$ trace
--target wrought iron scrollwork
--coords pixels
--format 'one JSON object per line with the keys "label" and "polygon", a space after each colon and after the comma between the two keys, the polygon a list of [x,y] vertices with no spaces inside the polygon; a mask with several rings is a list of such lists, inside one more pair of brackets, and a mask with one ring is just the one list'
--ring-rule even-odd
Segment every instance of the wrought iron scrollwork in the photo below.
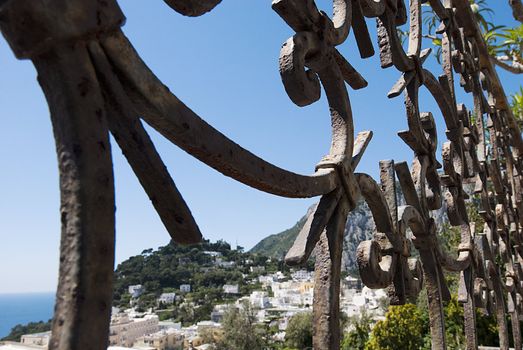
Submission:
{"label": "wrought iron scrollwork", "polygon": [[[146,122],[171,142],[218,171],[252,187],[283,197],[322,197],[285,258],[290,265],[302,264],[316,251],[314,303],[314,349],[339,350],[339,296],[343,234],[348,214],[361,199],[368,203],[377,227],[372,239],[359,244],[357,258],[363,283],[372,288],[387,288],[392,304],[402,304],[419,294],[424,284],[427,288],[433,350],[446,348],[443,302],[451,297],[444,280],[443,269],[460,272],[458,300],[463,304],[467,349],[477,349],[475,307],[497,315],[501,349],[508,349],[509,335],[506,314],[510,314],[513,339],[516,349],[522,346],[519,321],[523,312],[523,158],[523,141],[467,0],[410,0],[407,8],[405,0],[332,0],[332,17],[319,10],[313,0],[273,0],[272,7],[296,33],[284,43],[280,53],[280,74],[287,94],[298,107],[318,102],[322,87],[327,97],[332,127],[332,141],[329,154],[320,161],[312,175],[300,175],[278,167],[249,152],[212,127],[169,91],[145,64],[120,29],[126,19],[114,0],[7,0],[0,4],[0,29],[18,58],[32,60],[50,108],[60,171],[62,233],[60,276],[50,349],[107,349],[114,260],[114,185],[109,134],[113,135],[171,236],[176,242],[193,243],[202,239],[197,224],[142,124]],[[338,50],[352,29],[362,59],[375,54],[365,18],[376,18],[381,68],[395,67],[402,75],[388,94],[391,99],[404,93],[408,129],[398,134],[414,153],[411,171],[405,162],[381,161],[379,184],[368,175],[355,172],[373,133],[367,130],[355,136],[347,83],[353,90],[367,87],[367,82]],[[431,50],[422,50],[422,18],[421,3],[428,2],[441,23],[437,31],[442,40],[442,73],[438,78],[423,66]],[[442,207],[444,201],[449,224],[461,230],[461,241],[456,252],[446,252],[439,244],[438,230],[430,212]],[[442,164],[437,161],[438,138],[433,114],[419,111],[418,91],[424,85],[436,101],[446,125],[446,140],[442,146]],[[164,0],[172,9],[186,16],[200,16],[216,7],[221,0]],[[467,184],[473,184],[484,227],[476,227],[467,214]],[[459,75],[459,86],[474,97],[473,114],[457,101],[454,74]],[[403,48],[396,28],[409,22],[408,49]],[[406,204],[398,207],[396,184],[398,179]],[[412,245],[419,253],[419,259],[411,257]]]}

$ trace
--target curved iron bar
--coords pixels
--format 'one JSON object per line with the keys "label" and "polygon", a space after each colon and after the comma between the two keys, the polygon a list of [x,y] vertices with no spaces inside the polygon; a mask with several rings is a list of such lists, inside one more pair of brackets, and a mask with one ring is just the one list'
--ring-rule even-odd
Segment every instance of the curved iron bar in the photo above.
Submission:
{"label": "curved iron bar", "polygon": [[376,226],[376,231],[372,240],[364,241],[359,244],[357,251],[357,260],[361,278],[364,284],[371,288],[387,288],[391,305],[403,305],[407,300],[413,300],[419,293],[422,287],[423,275],[420,262],[415,258],[410,258],[410,242],[406,237],[407,222],[398,214],[398,210],[404,213],[405,207],[398,208],[397,200],[396,181],[393,161],[380,161],[380,169],[381,187],[367,174],[357,174],[357,178],[363,198],[369,206]]}
{"label": "curved iron bar", "polygon": [[166,138],[195,157],[224,174],[233,178],[245,184],[263,191],[286,197],[312,197],[328,193],[335,189],[339,183],[336,171],[320,169],[312,176],[299,175],[275,166],[254,155],[229,139],[204,121],[170,92],[156,77],[143,62],[129,42],[121,32],[116,32],[101,39],[101,43],[121,82],[123,87],[141,118],[161,133]]}

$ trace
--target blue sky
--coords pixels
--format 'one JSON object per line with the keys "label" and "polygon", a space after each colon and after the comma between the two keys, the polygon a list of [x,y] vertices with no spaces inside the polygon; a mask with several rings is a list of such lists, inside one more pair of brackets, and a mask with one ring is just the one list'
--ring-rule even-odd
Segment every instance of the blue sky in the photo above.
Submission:
{"label": "blue sky", "polygon": [[[212,12],[202,17],[186,18],[174,12],[160,0],[139,1],[119,1],[127,17],[124,31],[148,65],[173,92],[204,119],[238,143],[269,161],[287,169],[304,174],[313,173],[315,164],[328,152],[330,141],[330,120],[325,98],[311,106],[299,108],[292,104],[282,86],[278,70],[279,47],[294,33],[270,8],[270,1],[225,0]],[[0,258],[0,293],[48,291],[55,289],[57,280],[59,236],[59,198],[57,165],[48,110],[31,61],[17,61],[5,42],[0,39],[0,110],[3,116],[0,156],[3,165],[0,174],[0,232],[2,247]],[[286,199],[263,193],[229,179],[178,149],[149,128],[154,141],[177,185],[190,207],[205,237],[214,240],[220,239],[249,248],[263,238],[292,226],[317,199]],[[381,70],[377,56],[362,61],[352,36],[339,49],[370,83],[366,89],[349,92],[353,109],[355,130],[374,130],[374,138],[357,170],[376,176],[379,159],[411,160],[412,153],[395,134],[406,127],[402,96],[390,101],[385,95],[400,75],[393,68]],[[169,238],[147,197],[117,147],[113,144],[116,183],[117,263],[148,248],[156,248],[167,243]],[[444,139],[444,124],[434,102],[422,91],[421,110],[433,112],[439,126],[440,144]],[[491,1],[497,23],[514,24],[506,1]],[[522,78],[499,72],[508,94],[518,90]],[[427,65],[436,76],[440,69],[432,59]],[[471,97],[461,93],[459,101],[471,106]],[[318,1],[318,5],[327,10],[328,1]],[[369,27],[374,31],[374,20],[368,20]]]}

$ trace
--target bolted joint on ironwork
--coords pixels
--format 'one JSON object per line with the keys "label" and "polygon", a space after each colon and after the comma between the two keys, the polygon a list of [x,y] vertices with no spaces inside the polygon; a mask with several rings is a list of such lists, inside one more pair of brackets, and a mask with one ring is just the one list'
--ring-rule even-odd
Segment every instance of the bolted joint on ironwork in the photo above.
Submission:
{"label": "bolted joint on ironwork", "polygon": [[445,32],[449,33],[449,34],[453,31],[458,27],[453,9],[451,8],[446,8],[443,14],[443,18],[440,18],[441,21],[440,26],[436,29],[436,33],[438,34],[442,34]]}
{"label": "bolted joint on ironwork", "polygon": [[413,236],[412,238],[412,242],[414,246],[418,251],[423,250],[432,249],[435,245],[434,239],[432,236],[428,235],[422,235],[424,236],[417,235],[419,236]]}
{"label": "bolted joint on ironwork", "polygon": [[341,186],[342,186],[347,200],[349,204],[349,209],[353,210],[356,206],[361,194],[360,189],[351,165],[351,159],[343,155],[326,155],[316,166],[316,171],[320,169],[335,169],[339,177]]}
{"label": "bolted joint on ironwork", "polygon": [[[447,138],[451,141],[455,142],[459,142],[462,138],[463,137],[465,132],[465,128],[462,121],[460,120],[457,127],[456,128],[448,129],[445,131]],[[466,130],[470,133],[470,131]]]}
{"label": "bolted joint on ironwork", "polygon": [[423,62],[421,58],[417,55],[409,55],[414,67],[414,71],[419,80],[419,82],[420,86],[424,84],[425,76],[423,72]]}
{"label": "bolted joint on ironwork", "polygon": [[433,218],[429,218],[425,224],[425,230],[422,232],[417,232],[411,239],[413,244],[418,251],[423,250],[432,249],[437,246],[436,233],[436,226],[435,222]]}
{"label": "bolted joint on ironwork", "polygon": [[460,243],[458,247],[458,252],[469,252],[472,254],[474,251],[474,245],[471,243]]}
{"label": "bolted joint on ironwork", "polygon": [[54,46],[80,39],[96,36],[102,33],[116,30],[124,24],[125,17],[115,0],[99,0],[95,1],[73,0],[9,0],[0,5],[0,29],[17,57],[21,59],[31,58],[48,51]]}

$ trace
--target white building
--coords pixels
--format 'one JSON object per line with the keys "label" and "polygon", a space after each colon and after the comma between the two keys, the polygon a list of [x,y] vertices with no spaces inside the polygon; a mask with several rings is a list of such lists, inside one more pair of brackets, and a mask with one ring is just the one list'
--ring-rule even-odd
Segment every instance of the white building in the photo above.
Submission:
{"label": "white building", "polygon": [[273,297],[269,299],[269,300],[273,307],[279,308],[296,307],[303,307],[308,305],[312,305],[313,299],[313,283],[308,281],[296,281],[279,282],[274,282],[270,285],[273,293]]}
{"label": "white building", "polygon": [[184,293],[192,292],[191,291],[191,285],[189,284],[184,284],[180,285],[180,291]]}
{"label": "white building", "polygon": [[341,301],[341,308],[349,317],[361,314],[362,310],[373,316],[379,316],[383,314],[385,310],[383,310],[379,307],[381,299],[388,297],[384,289],[378,289],[374,290],[367,287],[364,287],[361,292],[351,293],[345,293],[345,295]]}
{"label": "white building", "polygon": [[229,285],[225,284],[227,285],[223,285],[223,292],[226,294],[239,294],[239,286],[238,284],[234,285]]}
{"label": "white building", "polygon": [[219,257],[223,256],[221,252],[211,251],[204,251],[204,254],[208,255],[214,258]]}
{"label": "white building", "polygon": [[126,314],[112,315],[109,334],[109,341],[110,345],[115,345],[120,346],[131,347],[135,341],[139,338],[149,334],[155,333],[159,331],[159,323],[157,315],[147,315],[142,318],[131,318]]}
{"label": "white building", "polygon": [[217,304],[219,305],[215,305],[212,312],[211,313],[211,321],[218,323],[220,323],[223,318],[223,317],[228,310],[229,310],[230,306],[226,304]]}
{"label": "white building", "polygon": [[128,287],[128,291],[130,295],[131,293],[132,298],[136,298],[140,296],[145,290],[145,289],[142,285],[138,284],[139,285],[131,285]]}
{"label": "white building", "polygon": [[218,261],[217,264],[217,266],[228,269],[234,268],[236,265],[237,264],[233,261]]}
{"label": "white building", "polygon": [[48,346],[51,335],[51,331],[46,332],[38,333],[22,335],[21,340],[21,344],[26,345],[31,345],[40,346],[46,348]]}
{"label": "white building", "polygon": [[260,273],[265,272],[265,267],[263,266],[251,266],[250,268],[250,272],[255,273]]}
{"label": "white building", "polygon": [[139,338],[135,341],[134,346],[140,348],[152,348],[156,350],[182,350],[185,338],[183,334],[177,330],[171,329],[169,330],[165,330],[150,334]]}
{"label": "white building", "polygon": [[169,304],[173,304],[176,298],[176,293],[162,293],[158,299],[159,304],[160,303]]}
{"label": "white building", "polygon": [[292,279],[298,281],[308,281],[312,280],[313,276],[313,272],[310,272],[306,270],[302,269],[297,271],[296,271],[291,274]]}
{"label": "white building", "polygon": [[221,324],[209,320],[207,321],[201,321],[196,324],[197,330],[197,332],[201,334],[204,331],[211,329],[219,329],[221,328]]}
{"label": "white building", "polygon": [[264,308],[270,307],[270,304],[267,292],[263,291],[253,291],[249,297],[249,301],[251,305],[255,308],[266,309]]}
{"label": "white building", "polygon": [[164,321],[159,321],[159,326],[160,330],[167,330],[172,329],[177,330],[181,330],[182,327],[182,323],[180,322],[175,322],[171,320],[166,320]]}

